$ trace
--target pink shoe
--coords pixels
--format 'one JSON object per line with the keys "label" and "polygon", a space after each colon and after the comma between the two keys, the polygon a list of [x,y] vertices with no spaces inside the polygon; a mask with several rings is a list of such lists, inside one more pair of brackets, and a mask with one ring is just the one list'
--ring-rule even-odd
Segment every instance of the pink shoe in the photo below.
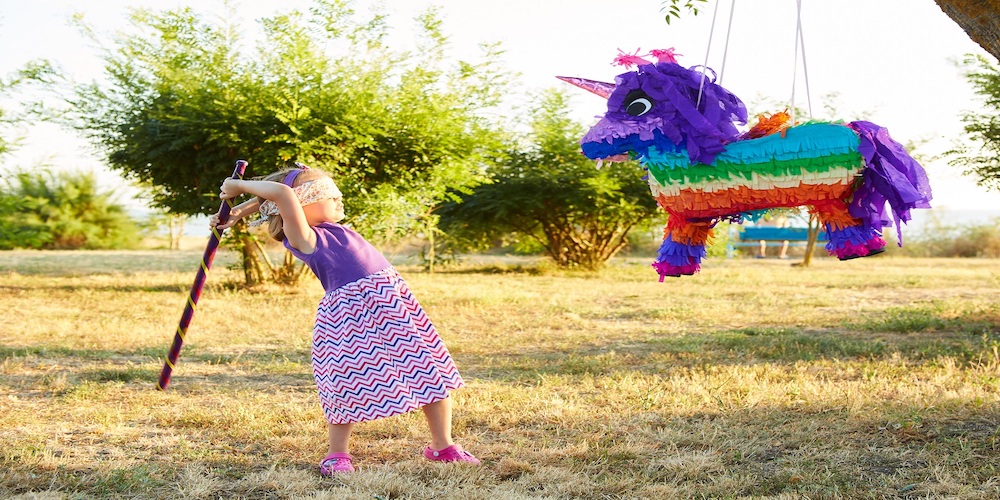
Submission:
{"label": "pink shoe", "polygon": [[321,461],[319,466],[321,475],[329,477],[336,473],[347,473],[356,471],[352,464],[352,456],[348,453],[337,452],[329,454]]}
{"label": "pink shoe", "polygon": [[479,465],[481,462],[471,454],[463,450],[460,445],[455,444],[441,450],[434,451],[428,445],[423,452],[423,456],[429,460],[443,462],[461,462]]}

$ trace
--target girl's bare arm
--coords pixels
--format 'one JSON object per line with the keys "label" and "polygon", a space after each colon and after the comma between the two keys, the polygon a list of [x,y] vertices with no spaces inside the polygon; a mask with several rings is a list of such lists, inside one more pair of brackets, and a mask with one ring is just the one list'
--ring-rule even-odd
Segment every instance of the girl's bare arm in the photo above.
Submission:
{"label": "girl's bare arm", "polygon": [[291,188],[281,183],[269,181],[230,179],[226,179],[222,185],[219,196],[224,199],[230,199],[235,198],[242,194],[252,194],[273,202],[277,205],[282,218],[285,236],[292,247],[306,254],[312,253],[315,248],[315,234],[309,225],[298,199]]}
{"label": "girl's bare arm", "polygon": [[220,230],[226,230],[233,226],[240,220],[245,217],[258,211],[259,209],[259,202],[254,198],[231,208],[229,217],[225,224],[219,224],[219,214],[212,214],[209,221],[210,227],[216,227]]}

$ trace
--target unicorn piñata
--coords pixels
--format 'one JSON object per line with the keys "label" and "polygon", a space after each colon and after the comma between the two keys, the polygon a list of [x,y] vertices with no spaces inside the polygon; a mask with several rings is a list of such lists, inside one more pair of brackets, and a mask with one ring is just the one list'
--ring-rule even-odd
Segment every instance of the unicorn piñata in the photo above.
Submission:
{"label": "unicorn pi\u00f1ata", "polygon": [[672,49],[652,51],[655,63],[636,55],[620,54],[615,62],[636,69],[617,76],[614,84],[578,78],[557,77],[608,99],[608,112],[581,138],[582,154],[599,162],[636,158],[647,171],[652,194],[669,216],[655,267],[661,278],[697,273],[714,225],[723,220],[740,223],[773,208],[805,206],[820,218],[828,237],[827,250],[842,260],[882,253],[886,244],[880,235],[883,228],[893,225],[885,208],[889,203],[901,246],[902,242],[900,223],[910,221],[910,208],[930,208],[931,192],[924,169],[882,127],[866,121],[843,123],[811,122],[789,127],[787,112],[761,117],[760,122],[743,134],[736,127],[747,123],[747,110],[741,100],[715,82],[714,74],[678,65]]}

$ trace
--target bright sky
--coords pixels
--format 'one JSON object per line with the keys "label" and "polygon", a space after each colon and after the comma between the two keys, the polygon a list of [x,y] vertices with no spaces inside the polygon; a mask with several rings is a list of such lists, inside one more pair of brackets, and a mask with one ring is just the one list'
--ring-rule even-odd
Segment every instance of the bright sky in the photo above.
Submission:
{"label": "bright sky", "polygon": [[[793,75],[797,67],[796,105],[808,107],[802,61],[795,63],[796,0],[736,0],[730,24],[731,0],[720,0],[713,24],[716,0],[710,0],[703,13],[666,24],[660,12],[661,0],[516,0],[490,1],[458,0],[386,0],[403,44],[412,17],[428,5],[438,5],[457,56],[472,57],[479,42],[499,40],[507,51],[502,62],[521,75],[521,82],[528,90],[562,86],[554,75],[575,76],[611,82],[622,69],[609,64],[619,49],[630,51],[673,47],[681,54],[680,63],[689,66],[706,62],[718,72],[724,69],[721,83],[751,106],[762,98],[787,103],[792,95]],[[960,112],[982,108],[955,64],[966,53],[986,54],[930,0],[802,0],[802,22],[811,99],[816,118],[866,119],[887,127],[898,142],[926,141],[917,152],[927,157],[937,157],[961,136]],[[102,67],[95,50],[67,21],[77,11],[101,33],[122,27],[128,7],[168,8],[190,4],[209,11],[221,11],[220,2],[172,0],[105,0],[86,2],[71,0],[0,1],[0,47],[0,74],[8,74],[34,58],[50,58],[79,82],[100,78]],[[31,127],[21,152],[5,162],[6,167],[44,164],[96,171],[105,186],[117,185],[118,177],[106,169],[83,141],[51,125]],[[941,159],[925,161],[938,209],[1000,210],[1000,193],[988,193]],[[602,99],[581,91],[574,101],[573,116],[587,124],[606,109]],[[240,15],[249,21],[274,12],[276,1],[238,1]],[[823,111],[824,96],[837,92],[837,117]],[[306,0],[284,0],[281,8],[307,5]],[[358,1],[360,8],[372,2]]]}

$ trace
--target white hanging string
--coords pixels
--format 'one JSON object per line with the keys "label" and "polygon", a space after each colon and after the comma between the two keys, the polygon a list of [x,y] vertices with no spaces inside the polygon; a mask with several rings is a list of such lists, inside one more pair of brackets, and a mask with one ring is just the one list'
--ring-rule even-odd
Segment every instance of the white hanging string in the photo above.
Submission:
{"label": "white hanging string", "polygon": [[[700,107],[700,103],[702,98],[706,72],[708,69],[708,61],[711,48],[712,39],[714,38],[714,29],[717,17],[719,1],[717,0],[713,12],[713,17],[707,46],[705,59],[701,69],[701,77],[696,107]],[[728,51],[729,42],[731,34],[733,17],[736,0],[732,0],[730,10],[726,36],[725,40],[723,58],[721,68],[716,81],[721,85],[724,74]]]}
{"label": "white hanging string", "polygon": [[797,17],[793,66],[792,89],[789,108],[790,110],[791,124],[795,125],[795,94],[797,74],[797,66],[799,55],[799,49],[802,48],[802,58],[804,77],[804,82],[806,87],[807,101],[807,106],[810,120],[813,119],[813,114],[807,67],[801,18],[802,0],[796,0],[797,8]]}
{"label": "white hanging string", "polygon": [[[807,99],[807,107],[810,120],[814,119],[811,98],[806,52],[804,44],[804,30],[799,29],[799,43],[802,50],[802,58],[804,81]],[[801,25],[801,4],[802,0],[797,0],[799,13],[798,24]]]}
{"label": "white hanging string", "polygon": [[732,0],[726,37],[724,48],[723,58],[718,79],[718,83],[722,85],[728,53],[728,49],[731,32],[735,6],[735,0]]}
{"label": "white hanging string", "polygon": [[719,0],[716,0],[715,7],[713,11],[713,16],[710,29],[709,38],[706,49],[706,54],[704,62],[701,68],[701,76],[698,95],[696,103],[696,108],[699,108],[703,93],[705,78],[705,73],[707,69],[709,55],[710,53],[711,47],[718,10]]}

